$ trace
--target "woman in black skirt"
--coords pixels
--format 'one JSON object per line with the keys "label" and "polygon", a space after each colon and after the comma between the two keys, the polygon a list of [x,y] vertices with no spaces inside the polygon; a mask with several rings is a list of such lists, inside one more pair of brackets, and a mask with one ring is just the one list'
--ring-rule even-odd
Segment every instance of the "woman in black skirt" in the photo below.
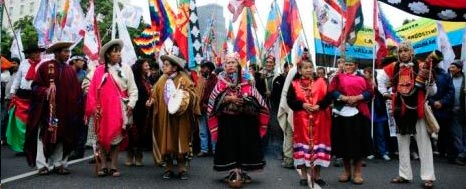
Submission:
{"label": "woman in black skirt", "polygon": [[231,54],[226,57],[225,70],[218,75],[218,81],[211,94],[208,107],[209,121],[209,127],[213,140],[217,140],[216,148],[216,152],[214,156],[214,170],[219,171],[230,171],[230,174],[224,180],[230,184],[230,187],[240,187],[242,183],[247,183],[251,182],[251,178],[247,175],[245,171],[261,170],[266,166],[262,149],[261,138],[266,132],[268,121],[268,111],[264,101],[256,89],[247,78],[243,75],[237,54]]}
{"label": "woman in black skirt", "polygon": [[[331,82],[329,90],[335,99],[334,107],[336,108],[334,122],[332,130],[332,151],[335,156],[343,158],[344,167],[344,171],[339,178],[339,182],[348,182],[352,175],[352,182],[355,184],[362,184],[364,181],[362,177],[362,162],[363,158],[370,154],[371,145],[370,136],[367,131],[370,126],[370,113],[367,102],[372,98],[373,92],[370,82],[364,78],[362,74],[356,71],[358,65],[352,58],[346,58],[344,68],[344,73],[339,73]],[[351,159],[354,170],[351,175]]]}

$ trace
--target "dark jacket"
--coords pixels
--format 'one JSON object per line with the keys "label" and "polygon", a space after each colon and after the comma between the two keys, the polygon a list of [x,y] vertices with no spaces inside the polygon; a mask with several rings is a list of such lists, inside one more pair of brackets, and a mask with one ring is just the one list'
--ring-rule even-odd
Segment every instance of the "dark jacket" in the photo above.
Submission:
{"label": "dark jacket", "polygon": [[278,76],[277,76],[273,82],[273,88],[271,96],[271,99],[273,108],[278,108],[281,99],[281,95],[284,85],[287,76],[286,74],[282,74]]}
{"label": "dark jacket", "polygon": [[442,105],[443,106],[439,109],[432,108],[435,116],[438,119],[443,119],[441,120],[449,119],[451,116],[451,112],[454,102],[454,88],[451,76],[445,71],[443,69],[439,68],[435,68],[434,71],[435,80],[437,88],[437,92],[434,96],[430,97],[429,98],[429,103],[433,108],[433,105],[435,101],[439,101]]}
{"label": "dark jacket", "polygon": [[466,87],[465,84],[466,77],[462,71],[461,73],[461,77],[463,77],[463,81],[461,85],[460,92],[459,100],[460,102],[460,108],[458,112],[454,112],[455,114],[460,115],[465,115],[466,111],[466,95],[465,91],[464,91]]}

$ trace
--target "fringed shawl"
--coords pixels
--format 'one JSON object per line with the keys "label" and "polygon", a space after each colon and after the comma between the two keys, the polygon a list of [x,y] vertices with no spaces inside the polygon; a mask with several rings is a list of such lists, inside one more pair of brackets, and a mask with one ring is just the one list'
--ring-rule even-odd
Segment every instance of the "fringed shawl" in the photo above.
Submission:
{"label": "fringed shawl", "polygon": [[[222,94],[227,91],[228,87],[235,87],[238,85],[232,85],[232,83],[237,83],[231,79],[227,77],[225,72],[221,72],[218,77],[218,81],[215,86],[211,94],[210,95],[207,112],[209,117],[208,124],[212,138],[212,140],[217,141],[218,121],[219,112],[214,112],[216,111],[214,107],[216,107],[218,103],[223,103],[217,98],[221,98]],[[238,84],[241,89],[240,90],[241,94],[254,97],[259,103],[261,107],[260,112],[258,116],[259,121],[259,125],[258,125],[261,137],[265,136],[269,120],[269,111],[265,102],[260,94],[255,87],[248,82],[245,78],[240,78],[241,82]]]}

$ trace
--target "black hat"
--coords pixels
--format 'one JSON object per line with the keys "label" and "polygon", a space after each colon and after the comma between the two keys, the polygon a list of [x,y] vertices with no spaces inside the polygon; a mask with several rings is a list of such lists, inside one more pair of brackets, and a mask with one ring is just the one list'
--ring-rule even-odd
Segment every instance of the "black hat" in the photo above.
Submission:
{"label": "black hat", "polygon": [[46,50],[45,48],[40,47],[36,44],[33,44],[31,45],[22,51],[27,54],[34,52],[38,52],[36,51],[42,52]]}
{"label": "black hat", "polygon": [[453,65],[454,65],[460,69],[462,69],[463,65],[462,61],[460,60],[455,60],[450,64]]}
{"label": "black hat", "polygon": [[202,67],[207,67],[211,70],[213,71],[215,69],[215,65],[211,62],[209,61],[205,61],[200,65],[202,69]]}

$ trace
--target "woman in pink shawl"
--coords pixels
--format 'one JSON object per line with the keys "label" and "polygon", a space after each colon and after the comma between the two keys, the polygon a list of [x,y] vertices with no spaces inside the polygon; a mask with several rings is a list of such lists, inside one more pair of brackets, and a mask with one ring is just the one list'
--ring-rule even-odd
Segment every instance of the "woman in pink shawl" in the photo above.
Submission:
{"label": "woman in pink shawl", "polygon": [[[96,69],[89,88],[86,106],[86,117],[95,116],[95,129],[97,140],[101,153],[100,158],[101,166],[97,173],[100,176],[108,176],[119,177],[120,173],[117,168],[119,146],[124,138],[124,134],[132,122],[132,111],[138,98],[138,91],[131,68],[126,64],[121,64],[121,50],[123,43],[121,40],[117,39],[109,42],[101,48],[100,59],[105,61],[105,65],[99,65]],[[108,164],[106,157],[112,158],[110,164]]]}
{"label": "woman in pink shawl", "polygon": [[[370,124],[370,112],[368,106],[368,101],[372,99],[373,91],[370,81],[366,80],[362,74],[357,71],[358,64],[352,59],[347,57],[344,66],[344,73],[337,74],[331,82],[329,90],[335,99],[334,106],[334,125],[332,129],[332,138],[331,136],[333,154],[339,157],[343,158],[344,167],[344,171],[339,178],[339,182],[348,182],[352,175],[352,182],[355,184],[363,184],[362,171],[362,160],[369,155],[371,147],[371,141],[369,132]],[[354,169],[353,174],[351,170],[352,165]]]}

